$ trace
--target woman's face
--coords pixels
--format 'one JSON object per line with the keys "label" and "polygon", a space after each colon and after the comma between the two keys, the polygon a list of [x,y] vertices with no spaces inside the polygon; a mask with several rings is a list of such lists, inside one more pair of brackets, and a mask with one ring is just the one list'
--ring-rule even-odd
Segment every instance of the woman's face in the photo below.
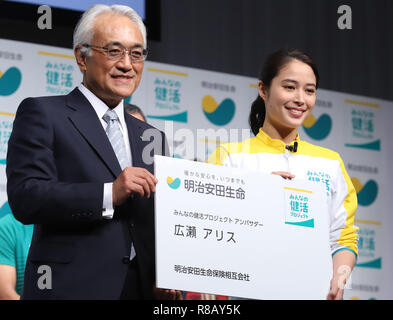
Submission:
{"label": "woman's face", "polygon": [[277,76],[273,79],[269,88],[264,87],[260,80],[258,87],[259,93],[265,102],[266,110],[265,125],[272,126],[278,131],[286,131],[296,129],[301,126],[304,121],[312,112],[316,99],[316,77],[311,67],[299,60],[293,59],[281,68]]}

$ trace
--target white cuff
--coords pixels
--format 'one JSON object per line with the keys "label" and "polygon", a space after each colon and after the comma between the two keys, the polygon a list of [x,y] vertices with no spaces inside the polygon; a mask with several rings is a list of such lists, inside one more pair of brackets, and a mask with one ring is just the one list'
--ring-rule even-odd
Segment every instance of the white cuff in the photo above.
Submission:
{"label": "white cuff", "polygon": [[104,186],[103,205],[103,217],[106,219],[112,219],[113,217],[114,211],[113,204],[112,187],[113,183],[105,183]]}

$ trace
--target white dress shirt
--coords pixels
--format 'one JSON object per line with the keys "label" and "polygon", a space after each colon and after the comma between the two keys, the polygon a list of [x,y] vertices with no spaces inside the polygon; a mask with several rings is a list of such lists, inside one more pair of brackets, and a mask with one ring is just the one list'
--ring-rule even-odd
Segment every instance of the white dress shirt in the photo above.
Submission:
{"label": "white dress shirt", "polygon": [[[102,119],[107,110],[109,109],[107,105],[93,93],[88,89],[81,83],[78,88],[82,93],[88,100],[93,107],[105,131],[108,124]],[[123,100],[116,107],[111,110],[115,111],[119,119],[121,132],[122,132],[127,155],[129,163],[132,164],[132,159],[129,140],[127,126],[125,122],[124,111],[124,105]],[[103,209],[103,217],[110,219],[113,217],[114,210],[113,206],[113,202],[112,187],[113,183],[104,183]]]}

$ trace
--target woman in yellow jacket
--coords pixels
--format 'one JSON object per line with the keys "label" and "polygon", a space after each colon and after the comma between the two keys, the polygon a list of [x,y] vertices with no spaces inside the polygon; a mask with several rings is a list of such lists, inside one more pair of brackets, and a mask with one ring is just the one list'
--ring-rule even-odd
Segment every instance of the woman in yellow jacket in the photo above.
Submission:
{"label": "woman in yellow jacket", "polygon": [[342,160],[338,153],[309,143],[299,139],[298,129],[311,113],[315,104],[319,77],[317,67],[311,58],[304,52],[294,49],[282,49],[269,56],[259,78],[258,89],[259,95],[252,105],[249,120],[250,125],[255,137],[238,143],[223,144],[209,157],[208,162],[221,165],[248,169],[260,172],[277,174],[286,179],[304,179],[323,184],[327,193],[330,224],[330,244],[333,262],[333,275],[327,299],[342,299],[344,291],[344,286],[356,262],[357,250],[358,228],[354,226],[354,221],[357,204],[356,192],[346,171]]}

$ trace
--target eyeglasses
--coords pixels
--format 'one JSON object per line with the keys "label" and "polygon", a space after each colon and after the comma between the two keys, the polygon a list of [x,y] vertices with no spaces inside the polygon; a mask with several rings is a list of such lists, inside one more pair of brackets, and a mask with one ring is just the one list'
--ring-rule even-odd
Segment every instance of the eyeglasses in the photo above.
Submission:
{"label": "eyeglasses", "polygon": [[118,60],[122,59],[125,55],[126,53],[129,54],[130,58],[132,62],[139,62],[144,61],[147,57],[147,49],[141,48],[143,47],[138,47],[127,49],[123,46],[119,44],[110,44],[106,47],[96,46],[87,44],[83,44],[82,46],[88,48],[98,49],[102,49],[105,50],[107,57],[111,60]]}

